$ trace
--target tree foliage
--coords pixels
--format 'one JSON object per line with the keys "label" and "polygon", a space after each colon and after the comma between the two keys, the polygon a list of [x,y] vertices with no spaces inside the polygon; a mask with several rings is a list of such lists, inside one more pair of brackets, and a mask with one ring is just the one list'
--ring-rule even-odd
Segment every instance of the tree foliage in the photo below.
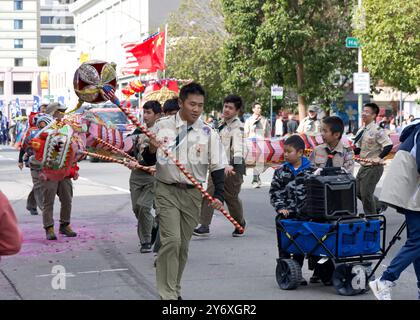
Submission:
{"label": "tree foliage", "polygon": [[225,40],[226,34],[224,27],[223,18],[220,8],[219,1],[185,0],[181,4],[179,10],[170,16],[168,25],[169,41],[167,56],[167,76],[182,79],[191,79],[201,84],[205,88],[207,95],[205,107],[206,112],[213,110],[220,110],[223,99],[223,94],[220,71],[221,67],[223,44]]}
{"label": "tree foliage", "polygon": [[374,78],[384,80],[387,84],[406,92],[414,93],[420,84],[420,17],[419,12],[420,4],[420,0],[364,0],[363,5],[364,12],[358,12],[365,20],[362,26],[354,32],[360,39],[364,61],[362,61]]}
{"label": "tree foliage", "polygon": [[305,114],[305,107],[307,103],[317,102],[325,106],[329,106],[334,101],[342,97],[352,73],[356,68],[356,51],[345,48],[345,39],[351,29],[352,0],[251,0],[246,1],[236,0],[222,0],[226,28],[229,34],[224,51],[226,79],[226,86],[232,90],[252,91],[252,85],[262,78],[268,98],[270,93],[268,88],[273,84],[279,84],[284,86],[286,90],[297,95],[299,104],[299,113],[302,118]]}

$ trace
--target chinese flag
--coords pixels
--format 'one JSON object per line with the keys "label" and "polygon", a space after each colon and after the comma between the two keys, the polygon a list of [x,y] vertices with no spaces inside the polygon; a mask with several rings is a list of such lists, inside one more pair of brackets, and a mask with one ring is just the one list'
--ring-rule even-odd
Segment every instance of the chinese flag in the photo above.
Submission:
{"label": "chinese flag", "polygon": [[129,50],[131,52],[138,62],[140,73],[156,72],[158,70],[164,70],[165,68],[164,53],[165,55],[165,31],[156,34],[145,41]]}

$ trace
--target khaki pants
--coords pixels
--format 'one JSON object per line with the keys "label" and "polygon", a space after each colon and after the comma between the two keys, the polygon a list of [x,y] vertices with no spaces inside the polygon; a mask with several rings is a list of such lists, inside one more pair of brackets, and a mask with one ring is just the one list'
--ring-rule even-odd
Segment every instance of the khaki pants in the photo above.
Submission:
{"label": "khaki pants", "polygon": [[43,209],[43,199],[44,195],[43,184],[39,177],[40,170],[32,169],[30,170],[33,183],[33,187],[29,195],[28,195],[26,208],[29,210],[32,209],[36,209],[38,206],[42,211]]}
{"label": "khaki pants", "polygon": [[138,221],[137,228],[137,233],[141,244],[150,243],[151,241],[151,233],[154,222],[154,218],[151,211],[153,205],[154,197],[155,180],[154,176],[140,170],[132,170],[129,181],[130,187],[130,192],[132,205],[132,209]]}
{"label": "khaki pants", "polygon": [[383,166],[378,165],[376,166],[361,166],[358,172],[356,179],[356,185],[357,197],[362,201],[363,205],[363,209],[365,214],[376,214],[379,204],[379,200],[374,194],[375,188],[381,177],[384,170]]}
{"label": "khaki pants", "polygon": [[61,204],[60,217],[60,224],[70,223],[71,212],[72,204],[73,190],[72,183],[71,179],[67,178],[61,181],[43,181],[44,195],[43,222],[44,228],[46,228],[54,225],[53,211],[55,196],[58,195]]}
{"label": "khaki pants", "polygon": [[194,229],[198,223],[200,209],[202,198],[200,191],[197,189],[182,189],[157,181],[156,188],[156,208],[158,213],[159,231],[161,246],[158,253],[156,268],[157,289],[161,299],[166,300],[177,299],[180,294],[182,274],[187,261],[189,244]]}
{"label": "khaki pants", "polygon": [[[241,190],[241,186],[243,182],[243,175],[238,173],[237,172],[234,176],[225,177],[224,186],[224,197],[230,214],[240,225],[244,226],[243,208],[241,199],[239,198],[239,194]],[[213,208],[209,206],[209,202],[207,198],[203,198],[201,208],[200,224],[207,226],[211,224],[212,217],[214,212]],[[213,196],[214,190],[214,185],[210,176],[208,180],[208,185],[207,192]]]}

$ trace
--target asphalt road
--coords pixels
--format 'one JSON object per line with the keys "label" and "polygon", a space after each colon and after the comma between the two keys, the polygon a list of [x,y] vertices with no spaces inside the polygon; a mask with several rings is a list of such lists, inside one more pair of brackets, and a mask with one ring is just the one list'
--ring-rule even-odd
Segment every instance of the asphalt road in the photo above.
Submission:
{"label": "asphalt road", "polygon": [[[19,254],[2,258],[0,265],[0,299],[146,299],[158,299],[155,283],[154,257],[152,253],[140,255],[136,230],[136,220],[131,210],[128,181],[129,170],[117,164],[107,163],[91,163],[84,160],[80,165],[80,179],[74,183],[74,196],[72,214],[72,225],[79,235],[75,238],[59,237],[58,241],[47,241],[42,226],[41,216],[31,216],[25,208],[27,196],[32,186],[28,168],[20,172],[16,165],[18,153],[14,150],[0,145],[0,188],[9,198],[16,212],[24,237],[23,247]],[[269,169],[262,175],[263,187],[257,190],[251,187],[251,170],[246,178],[241,194],[244,204],[247,223],[246,235],[241,238],[232,238],[233,225],[223,216],[217,213],[211,226],[211,236],[207,238],[192,238],[188,263],[183,277],[182,292],[184,299],[212,300],[228,299],[243,300],[249,299],[286,300],[290,299],[305,300],[311,299],[334,300],[370,300],[375,299],[370,292],[358,296],[348,297],[338,295],[332,287],[326,287],[320,284],[313,284],[290,291],[280,290],[275,279],[276,258],[278,254],[273,210],[269,203],[268,192],[273,170]],[[402,275],[393,291],[393,299],[417,299],[417,290],[414,270],[411,265]],[[390,208],[386,213],[388,221],[387,243],[404,220]],[[405,233],[402,240],[393,247],[377,271],[378,276],[405,240]],[[57,197],[55,208],[56,225],[58,229],[59,202]],[[304,264],[303,275],[307,280],[311,273]],[[57,271],[65,272],[65,277],[57,278]],[[380,181],[377,191],[383,186]]]}

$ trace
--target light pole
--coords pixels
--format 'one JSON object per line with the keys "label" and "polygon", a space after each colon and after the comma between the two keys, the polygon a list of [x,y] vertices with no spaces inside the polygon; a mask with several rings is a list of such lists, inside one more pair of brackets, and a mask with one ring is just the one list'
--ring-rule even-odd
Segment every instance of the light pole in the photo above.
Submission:
{"label": "light pole", "polygon": [[[362,126],[362,119],[363,99],[363,95],[359,93],[358,96],[358,127],[361,128]],[[363,63],[361,46],[359,44],[358,49],[358,73],[362,73],[363,71]],[[358,0],[358,7],[359,13],[362,12],[362,0]]]}

